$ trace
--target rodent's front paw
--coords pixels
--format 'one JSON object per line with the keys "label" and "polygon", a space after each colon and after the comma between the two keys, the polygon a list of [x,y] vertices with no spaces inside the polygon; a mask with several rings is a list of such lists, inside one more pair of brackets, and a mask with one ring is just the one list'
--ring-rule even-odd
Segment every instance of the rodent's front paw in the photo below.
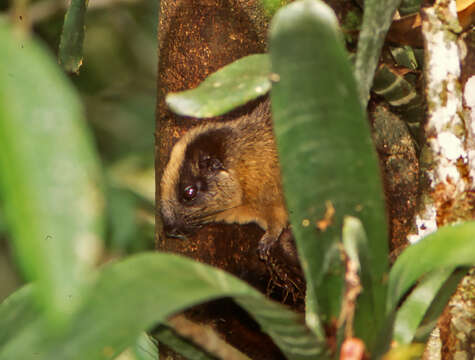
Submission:
{"label": "rodent's front paw", "polygon": [[269,256],[271,248],[275,244],[279,237],[275,237],[267,233],[265,233],[259,241],[258,248],[259,255],[260,259],[265,260],[267,260]]}

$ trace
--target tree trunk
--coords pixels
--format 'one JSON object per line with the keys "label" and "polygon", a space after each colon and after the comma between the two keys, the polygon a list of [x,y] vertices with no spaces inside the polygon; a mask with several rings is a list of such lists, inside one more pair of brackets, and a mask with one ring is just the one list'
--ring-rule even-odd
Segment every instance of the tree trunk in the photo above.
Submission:
{"label": "tree trunk", "polygon": [[[164,100],[167,93],[194,88],[209,75],[220,68],[246,55],[265,52],[268,20],[261,9],[257,0],[232,0],[228,1],[216,0],[161,0],[159,29],[159,72],[156,133],[156,171],[157,209],[159,209],[159,193],[161,174],[168,160],[168,156],[172,146],[187,129],[204,121],[226,121],[249,111],[257,102],[251,103],[224,116],[217,118],[201,120],[174,115],[167,107]],[[178,253],[225,270],[241,278],[265,293],[271,280],[269,271],[265,263],[258,258],[257,243],[263,232],[255,225],[240,226],[219,224],[207,226],[186,240],[171,239],[164,236],[161,227],[161,219],[157,210],[157,219],[156,248],[161,251]],[[280,359],[282,355],[269,338],[258,331],[258,327],[248,315],[229,300],[222,300],[197,307],[186,313],[189,318],[211,326],[220,332],[226,341],[248,354],[251,358],[270,359]]]}

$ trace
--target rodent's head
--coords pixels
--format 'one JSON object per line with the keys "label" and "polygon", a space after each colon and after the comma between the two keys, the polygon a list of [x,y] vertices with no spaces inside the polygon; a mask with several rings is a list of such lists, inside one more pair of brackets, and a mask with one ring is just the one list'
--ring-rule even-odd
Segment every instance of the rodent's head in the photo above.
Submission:
{"label": "rodent's head", "polygon": [[164,171],[161,181],[161,213],[165,232],[168,236],[177,237],[182,237],[193,232],[205,224],[217,221],[224,212],[240,205],[242,194],[238,180],[233,170],[227,167],[231,164],[226,157],[226,139],[234,134],[231,128],[213,124],[195,128],[186,133],[175,145],[172,150],[169,161]]}

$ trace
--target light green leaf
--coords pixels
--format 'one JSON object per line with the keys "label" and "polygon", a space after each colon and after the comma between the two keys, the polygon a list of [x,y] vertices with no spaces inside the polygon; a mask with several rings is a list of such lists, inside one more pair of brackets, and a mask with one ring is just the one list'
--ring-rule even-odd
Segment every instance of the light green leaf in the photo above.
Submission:
{"label": "light green leaf", "polygon": [[0,190],[6,217],[17,258],[27,279],[39,281],[38,295],[52,318],[64,321],[80,303],[84,285],[88,282],[92,267],[97,260],[101,247],[103,200],[99,162],[88,130],[84,121],[82,108],[76,93],[55,62],[40,45],[31,39],[14,32],[7,25],[0,25],[0,133]]}
{"label": "light green leaf", "polygon": [[145,333],[141,333],[135,343],[130,350],[134,356],[136,360],[158,360],[158,350],[156,340],[152,339],[149,335]]}
{"label": "light green leaf", "polygon": [[[16,336],[0,349],[0,360],[29,359],[34,352],[36,360],[62,359],[60,360],[106,359],[130,346],[141,332],[160,322],[164,322],[167,317],[195,304],[225,296],[231,296],[254,317],[264,331],[266,330],[288,359],[313,359],[325,350],[326,344],[317,342],[314,336],[303,324],[302,316],[289,310],[280,304],[271,301],[242,281],[218,269],[172,254],[155,253],[133,256],[124,261],[106,266],[102,271],[88,301],[76,315],[68,328],[57,334],[49,332],[44,319],[41,315],[35,317],[28,314],[28,325],[18,330],[13,323],[6,329],[0,320],[0,329],[7,331],[17,331]],[[1,305],[0,314],[4,311]]]}
{"label": "light green leaf", "polygon": [[452,268],[444,268],[436,271],[426,276],[411,293],[404,302],[402,306],[398,309],[394,323],[394,331],[393,340],[400,344],[410,344],[415,336],[416,331],[432,301],[445,281],[449,278],[454,269]]}
{"label": "light green leaf", "polygon": [[414,335],[414,340],[412,341],[426,343],[432,331],[435,327],[440,316],[446,307],[449,301],[454,294],[461,281],[467,274],[468,268],[466,267],[463,267],[456,269],[443,285],[433,300],[426,312],[423,319]]}
{"label": "light green leaf", "polygon": [[244,104],[251,100],[263,95],[268,92],[271,86],[269,78],[270,67],[268,55],[262,54],[257,54],[244,57],[224,67],[211,75],[196,88],[177,93],[171,93],[166,96],[166,101],[169,107],[176,113],[180,115],[191,116],[200,118],[211,117],[221,115],[236,107]]}
{"label": "light green leaf", "polygon": [[[368,124],[358,99],[356,85],[346,51],[338,31],[338,22],[331,9],[321,1],[306,0],[295,2],[279,11],[272,22],[270,37],[270,48],[273,77],[278,80],[273,86],[271,94],[275,131],[278,145],[285,193],[293,230],[307,281],[307,322],[319,336],[324,336],[318,319],[321,314],[338,317],[344,272],[341,267],[329,266],[329,259],[337,257],[336,243],[340,241],[343,218],[348,215],[359,217],[367,231],[370,262],[376,285],[372,293],[361,294],[377,300],[369,321],[379,321],[384,311],[384,301],[385,288],[381,281],[387,271],[387,233],[382,189],[377,158],[372,143]],[[367,327],[363,337],[371,337],[370,331]],[[362,332],[365,327],[357,325]],[[357,323],[364,320],[358,318]]]}
{"label": "light green leaf", "polygon": [[462,266],[471,266],[475,265],[475,222],[465,222],[467,223],[452,226],[448,226],[441,228],[434,233],[427,236],[417,243],[407,248],[399,257],[390,271],[387,304],[386,309],[388,314],[394,310],[399,301],[410,288],[420,277],[437,269]]}
{"label": "light green leaf", "polygon": [[38,308],[34,302],[33,286],[31,284],[23,287],[12,294],[0,304],[0,349],[13,339],[26,327],[30,325],[30,321],[36,317],[38,313]]}
{"label": "light green leaf", "polygon": [[377,279],[371,267],[370,254],[368,247],[368,240],[361,221],[357,217],[348,216],[344,218],[342,237],[344,248],[349,258],[357,264],[359,269],[358,274],[360,278],[360,282],[362,287],[362,293],[366,293],[366,296],[359,296],[357,300],[357,307],[358,311],[357,315],[360,319],[355,330],[359,335],[372,332],[375,330],[367,327],[375,326],[372,317],[377,299],[374,298],[373,288],[379,285],[374,281]]}

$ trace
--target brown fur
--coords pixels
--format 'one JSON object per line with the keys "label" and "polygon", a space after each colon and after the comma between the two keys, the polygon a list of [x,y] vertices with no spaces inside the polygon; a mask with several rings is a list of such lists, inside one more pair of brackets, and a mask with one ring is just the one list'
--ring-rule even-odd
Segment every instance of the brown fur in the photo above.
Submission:
{"label": "brown fur", "polygon": [[[229,122],[213,123],[197,126],[186,133],[174,146],[161,181],[161,211],[166,230],[173,235],[187,234],[207,223],[223,221],[229,223],[237,223],[241,224],[255,222],[266,232],[261,239],[260,244],[261,255],[265,257],[270,247],[278,238],[287,223],[287,216],[282,195],[279,164],[273,133],[269,106],[269,102],[264,102],[251,113]],[[184,200],[182,194],[187,185],[200,189],[197,196],[191,201]]]}

